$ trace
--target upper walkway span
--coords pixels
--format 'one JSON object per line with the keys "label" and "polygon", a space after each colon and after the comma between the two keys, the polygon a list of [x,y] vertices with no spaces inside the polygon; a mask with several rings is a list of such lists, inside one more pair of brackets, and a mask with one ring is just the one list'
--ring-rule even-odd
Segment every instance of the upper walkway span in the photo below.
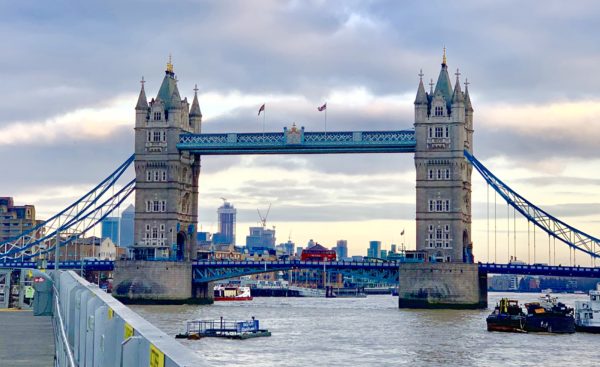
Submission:
{"label": "upper walkway span", "polygon": [[324,132],[305,132],[303,128],[292,127],[291,129],[285,128],[283,132],[198,134],[181,134],[177,148],[181,151],[189,151],[195,154],[206,155],[272,154],[328,154],[351,153],[411,153],[416,150],[415,130],[382,131],[346,131]]}

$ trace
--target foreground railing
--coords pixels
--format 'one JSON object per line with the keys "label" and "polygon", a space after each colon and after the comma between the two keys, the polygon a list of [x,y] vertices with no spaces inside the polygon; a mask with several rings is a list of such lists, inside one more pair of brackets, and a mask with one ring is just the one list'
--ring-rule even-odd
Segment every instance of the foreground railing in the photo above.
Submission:
{"label": "foreground railing", "polygon": [[203,362],[196,354],[163,332],[95,285],[89,283],[72,271],[62,271],[59,277],[54,315],[56,328],[57,366],[124,366],[128,367],[145,366],[177,367],[182,366],[203,366]]}

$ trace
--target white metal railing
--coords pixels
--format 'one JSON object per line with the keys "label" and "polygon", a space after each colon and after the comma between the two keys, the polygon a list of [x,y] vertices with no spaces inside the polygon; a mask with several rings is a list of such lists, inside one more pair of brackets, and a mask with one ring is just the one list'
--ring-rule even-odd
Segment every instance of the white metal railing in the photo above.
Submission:
{"label": "white metal railing", "polygon": [[166,334],[105,292],[93,284],[89,283],[72,271],[62,271],[55,279],[57,286],[54,317],[55,321],[57,366],[62,367],[91,366],[115,367],[120,366],[132,367],[151,366],[171,367],[202,366],[206,364],[194,352],[177,342],[174,337]]}
{"label": "white metal railing", "polygon": [[63,321],[59,299],[59,293],[56,287],[53,286],[54,295],[53,296],[54,300],[53,317],[54,332],[55,340],[56,358],[55,362],[57,367],[65,366],[72,367],[77,367],[70,344],[67,339],[65,326]]}

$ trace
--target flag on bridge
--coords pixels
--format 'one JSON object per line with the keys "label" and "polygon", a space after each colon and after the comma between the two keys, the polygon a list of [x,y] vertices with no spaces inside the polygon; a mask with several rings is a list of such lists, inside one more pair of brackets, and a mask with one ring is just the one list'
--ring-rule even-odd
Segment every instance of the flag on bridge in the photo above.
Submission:
{"label": "flag on bridge", "polygon": [[260,116],[261,112],[265,111],[265,104],[261,104],[263,105],[259,108],[258,112],[258,116]]}
{"label": "flag on bridge", "polygon": [[405,232],[404,229],[403,229],[401,233],[401,236],[403,236]]}
{"label": "flag on bridge", "polygon": [[326,110],[327,107],[327,103],[323,104],[322,106],[318,107],[318,111],[320,112]]}

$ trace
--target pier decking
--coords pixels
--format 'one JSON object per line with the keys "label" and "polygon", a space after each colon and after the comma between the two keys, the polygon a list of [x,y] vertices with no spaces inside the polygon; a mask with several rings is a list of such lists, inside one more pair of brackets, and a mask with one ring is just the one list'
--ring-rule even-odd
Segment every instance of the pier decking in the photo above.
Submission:
{"label": "pier decking", "polygon": [[0,365],[4,366],[19,367],[46,367],[54,365],[54,360],[55,350],[52,320],[51,316],[33,316],[33,311],[26,311],[6,309],[0,309]]}

